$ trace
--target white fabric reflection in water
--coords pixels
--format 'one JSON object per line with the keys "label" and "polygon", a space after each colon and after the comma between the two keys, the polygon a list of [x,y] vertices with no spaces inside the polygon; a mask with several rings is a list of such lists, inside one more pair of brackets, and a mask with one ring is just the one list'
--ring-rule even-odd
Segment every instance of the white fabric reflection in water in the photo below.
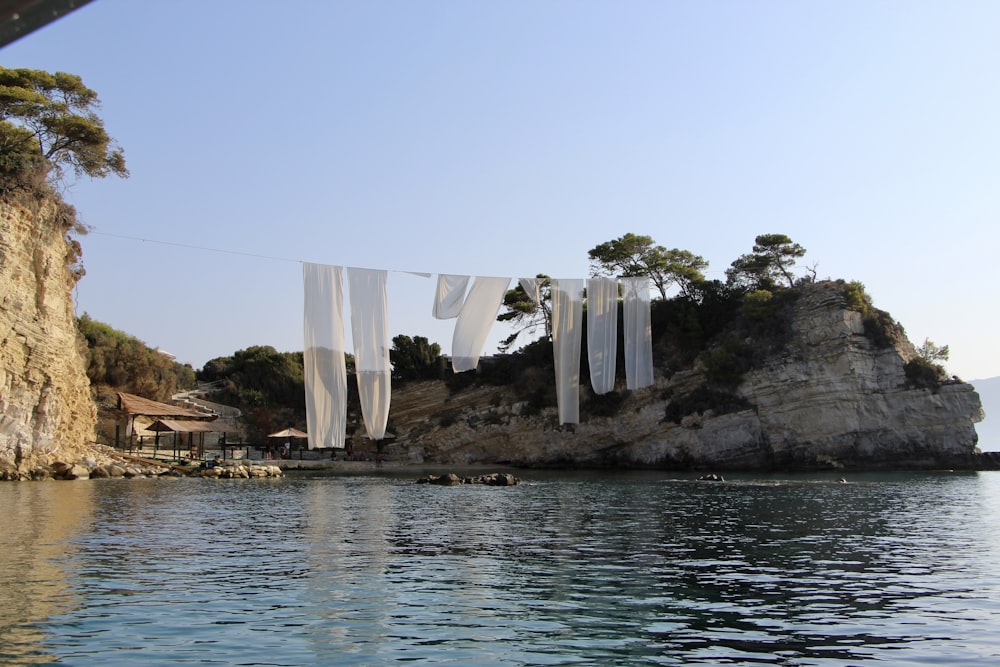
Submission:
{"label": "white fabric reflection in water", "polygon": [[364,422],[369,437],[378,440],[384,439],[389,412],[391,371],[389,352],[390,341],[389,337],[386,288],[387,272],[383,270],[348,268],[350,299],[351,323],[358,385]]}
{"label": "white fabric reflection in water", "polygon": [[653,381],[649,277],[631,277],[621,279],[624,289],[624,346],[627,388],[632,390],[652,385]]}
{"label": "white fabric reflection in water", "polygon": [[552,284],[552,332],[558,411],[560,423],[579,423],[579,394],[580,360],[582,332],[581,326],[584,279],[553,279]]}
{"label": "white fabric reflection in water", "polygon": [[610,392],[614,387],[616,368],[617,344],[618,284],[617,280],[605,277],[587,279],[587,315],[588,357],[591,384],[595,394],[600,395]]}
{"label": "white fabric reflection in water", "polygon": [[304,299],[304,376],[308,442],[309,449],[320,447],[343,447],[346,435],[346,406],[347,400],[342,277],[342,267],[303,263]]}
{"label": "white fabric reflection in water", "polygon": [[496,318],[511,278],[477,277],[463,305],[454,329],[452,348],[452,366],[454,372],[474,370],[477,366],[488,335]]}
{"label": "white fabric reflection in water", "polygon": [[462,309],[470,276],[440,274],[438,278],[433,309],[433,316],[438,319],[452,319],[458,317]]}

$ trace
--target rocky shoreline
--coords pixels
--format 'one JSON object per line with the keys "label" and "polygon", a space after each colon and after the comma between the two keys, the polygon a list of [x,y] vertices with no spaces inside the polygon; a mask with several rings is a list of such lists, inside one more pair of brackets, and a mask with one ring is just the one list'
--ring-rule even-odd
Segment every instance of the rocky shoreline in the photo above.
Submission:
{"label": "rocky shoreline", "polygon": [[56,459],[49,463],[37,463],[31,466],[23,465],[0,468],[0,481],[80,480],[117,478],[136,479],[183,477],[199,477],[215,479],[281,477],[284,473],[280,467],[269,463],[245,461],[226,461],[204,467],[200,465],[181,465],[124,454],[108,447],[95,446],[85,456],[73,462]]}
{"label": "rocky shoreline", "polygon": [[[399,473],[403,471],[419,474],[416,483],[449,486],[467,484],[495,486],[515,486],[523,481],[510,473],[467,471],[438,474],[427,471],[430,465],[399,462],[390,462],[380,465],[370,462],[314,461],[282,460],[278,461],[230,460],[199,464],[192,462],[185,465],[128,455],[106,446],[94,446],[83,458],[72,462],[61,460],[31,465],[0,466],[0,481],[82,480],[123,478],[134,479],[194,477],[210,479],[245,479],[282,477],[288,472],[327,472],[355,474]],[[974,455],[965,465],[947,466],[947,469],[971,471],[1000,471],[1000,452],[982,452]],[[834,466],[787,469],[784,472],[816,472],[820,470],[853,471],[901,471],[932,470],[937,468],[900,465],[896,467],[879,466],[875,467]],[[699,479],[723,482],[722,475],[706,472]],[[568,470],[576,468],[563,466],[528,467],[534,469],[549,469]],[[650,467],[635,467],[636,470],[650,470]],[[467,468],[478,468],[487,466],[473,465]],[[605,469],[624,470],[619,467]],[[699,470],[689,469],[693,474]]]}

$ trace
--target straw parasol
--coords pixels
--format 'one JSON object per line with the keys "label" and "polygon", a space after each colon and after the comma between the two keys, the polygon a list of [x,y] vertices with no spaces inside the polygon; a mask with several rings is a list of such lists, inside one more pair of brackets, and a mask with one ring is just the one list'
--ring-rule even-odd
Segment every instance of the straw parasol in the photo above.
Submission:
{"label": "straw parasol", "polygon": [[287,428],[278,432],[270,434],[266,437],[273,438],[308,438],[308,434],[295,428]]}

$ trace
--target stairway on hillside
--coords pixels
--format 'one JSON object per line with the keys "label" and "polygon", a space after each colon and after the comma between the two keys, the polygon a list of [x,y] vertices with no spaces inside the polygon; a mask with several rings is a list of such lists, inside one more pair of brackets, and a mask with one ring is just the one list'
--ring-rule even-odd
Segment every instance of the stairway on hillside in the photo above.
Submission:
{"label": "stairway on hillside", "polygon": [[210,401],[203,398],[206,394],[210,394],[222,387],[222,383],[218,381],[210,383],[199,383],[195,389],[177,393],[171,396],[171,400],[175,403],[189,407],[198,411],[216,415],[216,423],[230,425],[233,432],[242,432],[242,425],[239,420],[242,416],[242,412],[238,408]]}

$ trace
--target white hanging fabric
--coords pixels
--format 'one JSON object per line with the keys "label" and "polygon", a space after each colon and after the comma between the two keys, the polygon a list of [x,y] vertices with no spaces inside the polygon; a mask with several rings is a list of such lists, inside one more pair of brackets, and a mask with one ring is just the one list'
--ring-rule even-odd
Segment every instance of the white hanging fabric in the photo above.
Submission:
{"label": "white hanging fabric", "polygon": [[612,278],[603,278],[587,279],[587,322],[588,356],[591,384],[595,394],[600,395],[610,392],[614,387],[616,369],[617,347],[618,282]]}
{"label": "white hanging fabric", "polygon": [[457,320],[453,335],[452,350],[452,365],[454,373],[473,370],[477,367],[486,339],[495,321],[511,278],[477,277],[467,297]]}
{"label": "white hanging fabric", "polygon": [[552,331],[557,400],[560,424],[579,423],[579,389],[582,328],[583,279],[553,279],[551,284],[552,300]]}
{"label": "white hanging fabric", "polygon": [[342,267],[303,263],[304,298],[304,378],[308,441],[308,448],[327,447],[344,447],[346,432],[346,411],[347,397],[345,347],[343,323]]}
{"label": "white hanging fabric", "polygon": [[458,317],[463,305],[470,276],[439,274],[432,314],[436,319],[452,319]]}
{"label": "white hanging fabric", "polygon": [[386,284],[388,273],[384,270],[348,268],[351,323],[358,386],[363,418],[368,435],[374,440],[384,439],[389,412],[391,371],[389,353],[390,341],[389,337]]}
{"label": "white hanging fabric", "polygon": [[519,284],[536,306],[541,305],[541,300],[540,291],[543,279],[537,278],[519,278]]}
{"label": "white hanging fabric", "polygon": [[627,388],[631,390],[653,385],[652,339],[651,326],[649,277],[621,278],[624,289],[623,315],[624,319],[624,346]]}

